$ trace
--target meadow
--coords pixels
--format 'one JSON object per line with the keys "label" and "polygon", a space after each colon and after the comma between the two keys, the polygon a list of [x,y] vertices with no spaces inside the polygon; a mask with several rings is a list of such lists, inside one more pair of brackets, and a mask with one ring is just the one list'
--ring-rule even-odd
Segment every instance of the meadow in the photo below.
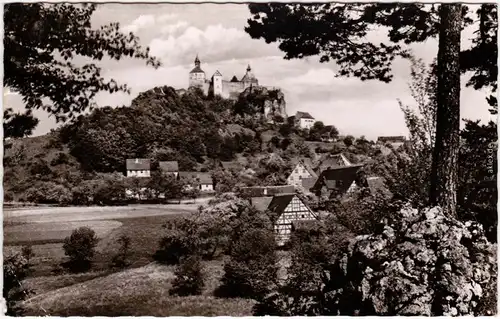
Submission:
{"label": "meadow", "polygon": [[[250,315],[253,301],[240,299],[219,299],[212,296],[213,291],[219,284],[219,280],[223,273],[223,259],[205,262],[207,278],[205,292],[200,296],[182,297],[170,296],[168,292],[173,278],[175,267],[157,264],[152,257],[158,246],[158,242],[165,232],[163,225],[169,220],[183,217],[196,210],[200,203],[192,204],[99,208],[83,207],[47,208],[4,212],[4,253],[20,251],[23,245],[31,245],[35,256],[31,259],[32,273],[23,283],[33,294],[25,301],[26,315],[41,316],[45,315],[58,316],[90,316],[94,315],[111,316],[217,316],[226,315],[241,316]],[[82,226],[88,226],[94,229],[100,239],[90,272],[76,273],[62,272],[61,264],[67,260],[62,247],[64,239],[73,229]],[[118,248],[117,239],[124,234],[131,239],[130,266],[125,269],[110,268],[110,263]]]}

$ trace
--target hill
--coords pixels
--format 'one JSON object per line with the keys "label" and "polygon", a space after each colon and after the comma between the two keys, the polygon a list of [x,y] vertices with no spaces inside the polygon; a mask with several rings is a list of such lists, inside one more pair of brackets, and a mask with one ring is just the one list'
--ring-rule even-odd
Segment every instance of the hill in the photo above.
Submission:
{"label": "hill", "polygon": [[[159,161],[178,161],[180,171],[217,171],[219,161],[237,161],[254,173],[236,179],[233,183],[254,184],[282,184],[292,167],[292,160],[298,157],[309,157],[315,162],[325,153],[335,153],[344,152],[351,162],[365,162],[376,153],[373,142],[363,141],[347,148],[344,142],[326,143],[315,140],[323,126],[306,131],[300,129],[276,115],[285,112],[285,96],[278,90],[245,90],[237,101],[207,96],[197,89],[192,89],[179,93],[173,87],[163,86],[140,93],[129,106],[117,108],[107,107],[96,109],[88,115],[81,115],[74,121],[47,135],[10,141],[7,145],[4,159],[6,200],[37,200],[41,188],[49,199],[71,198],[74,189],[86,181],[97,180],[115,180],[125,172],[125,162],[127,158],[152,158],[152,170],[156,169]],[[97,187],[88,181],[85,187]],[[277,157],[279,164],[272,163]]]}

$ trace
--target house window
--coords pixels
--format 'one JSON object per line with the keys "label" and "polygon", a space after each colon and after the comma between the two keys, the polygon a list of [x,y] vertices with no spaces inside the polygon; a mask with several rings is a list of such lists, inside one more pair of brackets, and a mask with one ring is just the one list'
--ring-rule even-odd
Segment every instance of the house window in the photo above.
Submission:
{"label": "house window", "polygon": [[305,215],[303,214],[302,213],[301,218],[305,218]]}

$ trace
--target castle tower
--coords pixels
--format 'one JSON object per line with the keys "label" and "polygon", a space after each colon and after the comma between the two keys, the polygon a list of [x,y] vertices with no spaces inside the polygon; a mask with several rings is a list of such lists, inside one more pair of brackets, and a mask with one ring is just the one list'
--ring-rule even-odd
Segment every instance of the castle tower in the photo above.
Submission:
{"label": "castle tower", "polygon": [[253,74],[250,66],[249,64],[246,70],[246,73],[242,79],[241,82],[245,83],[244,84],[244,89],[254,86],[258,86],[258,81],[254,74]]}
{"label": "castle tower", "polygon": [[200,67],[201,63],[197,55],[194,62],[195,62],[195,68],[190,71],[189,76],[189,87],[197,87],[201,89],[203,89],[206,78],[205,72]]}
{"label": "castle tower", "polygon": [[222,96],[223,89],[222,78],[222,74],[217,70],[212,77],[212,81],[213,91],[214,95],[220,95]]}

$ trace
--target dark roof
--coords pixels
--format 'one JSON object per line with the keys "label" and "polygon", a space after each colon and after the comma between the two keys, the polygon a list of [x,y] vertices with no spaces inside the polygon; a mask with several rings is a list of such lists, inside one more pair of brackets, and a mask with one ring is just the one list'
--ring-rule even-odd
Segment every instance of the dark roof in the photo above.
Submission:
{"label": "dark roof", "polygon": [[295,115],[297,119],[303,119],[301,118],[308,119],[314,119],[314,117],[307,112],[305,112],[297,111],[296,115]]}
{"label": "dark roof", "polygon": [[159,168],[164,171],[167,172],[178,172],[179,169],[177,161],[160,161],[159,164]]}
{"label": "dark roof", "polygon": [[232,82],[239,82],[239,81],[236,76],[233,76],[231,80],[229,81]]}
{"label": "dark roof", "polygon": [[274,196],[271,202],[268,207],[268,210],[279,214],[283,213],[285,209],[291,201],[296,195],[294,194],[282,194],[284,195],[280,195]]}
{"label": "dark roof", "polygon": [[150,159],[143,159],[138,158],[134,159],[127,159],[126,162],[126,169],[129,170],[150,170]]}
{"label": "dark roof", "polygon": [[328,169],[322,172],[314,186],[315,190],[319,187],[326,186],[328,190],[337,190],[341,193],[345,193],[356,179],[358,170],[363,166],[361,165],[353,165],[351,166]]}
{"label": "dark roof", "polygon": [[273,198],[272,196],[266,196],[264,197],[253,197],[250,199],[251,203],[257,210],[262,211],[266,211]]}
{"label": "dark roof", "polygon": [[215,76],[222,76],[222,75],[217,69],[216,72],[212,75]]}
{"label": "dark roof", "polygon": [[189,72],[192,73],[206,73],[199,67],[201,66],[195,66],[195,68],[194,68]]}
{"label": "dark roof", "polygon": [[340,154],[331,155],[322,160],[318,166],[317,171],[320,173],[325,170],[331,168],[345,167],[350,166],[352,165],[342,153],[338,153]]}
{"label": "dark roof", "polygon": [[212,177],[210,173],[202,172],[187,172],[183,171],[185,172],[179,172],[179,177],[182,179],[190,179],[198,181],[201,184],[213,184],[213,182]]}
{"label": "dark roof", "polygon": [[380,142],[386,143],[384,142],[396,143],[405,142],[406,140],[407,139],[403,136],[379,136],[378,139],[379,143]]}
{"label": "dark roof", "polygon": [[246,197],[261,197],[272,196],[280,194],[286,194],[295,193],[295,187],[292,185],[285,185],[281,186],[266,186],[244,187],[240,188],[240,195]]}
{"label": "dark roof", "polygon": [[318,179],[317,177],[313,177],[311,178],[305,178],[301,180],[302,187],[308,192],[310,192],[310,189],[313,188],[313,187]]}

